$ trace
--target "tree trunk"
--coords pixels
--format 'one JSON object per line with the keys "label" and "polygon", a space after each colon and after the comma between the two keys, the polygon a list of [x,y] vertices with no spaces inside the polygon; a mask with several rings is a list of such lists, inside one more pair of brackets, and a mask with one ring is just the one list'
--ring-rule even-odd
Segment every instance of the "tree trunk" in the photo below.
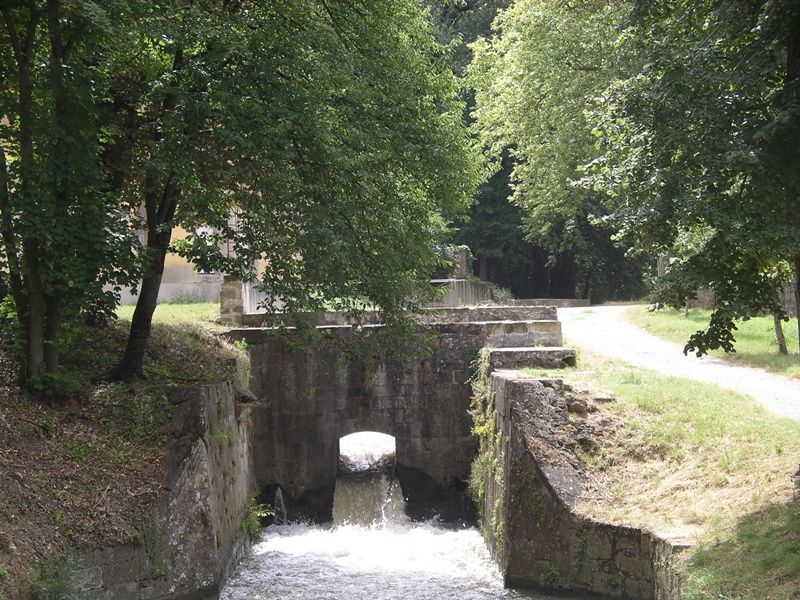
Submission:
{"label": "tree trunk", "polygon": [[164,187],[161,202],[157,202],[153,188],[154,184],[152,176],[147,177],[150,181],[146,184],[145,201],[148,228],[146,249],[147,255],[146,275],[143,279],[139,295],[133,315],[128,339],[123,357],[117,366],[109,373],[108,378],[112,380],[123,380],[143,376],[143,362],[152,327],[152,317],[157,305],[158,295],[163,274],[165,261],[171,239],[172,225],[177,204],[179,192],[174,181],[174,174],[170,174]]}
{"label": "tree trunk", "polygon": [[[54,119],[58,142],[66,146],[67,130],[67,95],[63,73],[67,66],[66,52],[62,39],[60,23],[61,0],[47,0],[47,25],[51,50],[50,75],[54,101]],[[61,298],[57,292],[48,291],[45,297],[44,359],[45,369],[50,372],[55,371],[59,365],[59,337],[62,321],[62,311]],[[69,191],[68,187],[69,173],[65,172],[63,164],[59,164],[59,168],[54,177],[54,190],[57,204],[66,210],[69,204]],[[61,268],[59,263],[48,265],[58,272]]]}
{"label": "tree trunk", "polygon": [[[21,180],[20,184],[21,206],[29,208],[35,206],[33,182],[35,167],[33,136],[33,89],[31,74],[35,36],[40,14],[35,4],[30,2],[28,19],[23,36],[18,31],[8,7],[3,6],[2,15],[10,40],[17,69],[19,91],[18,95]],[[24,330],[25,350],[25,362],[21,375],[23,382],[28,383],[44,363],[44,297],[41,279],[38,240],[29,237],[22,240],[22,252],[20,270],[20,299],[24,301],[17,305],[18,317]],[[11,215],[6,210],[4,228],[9,227],[9,235],[13,239]],[[10,206],[5,207],[10,211]]]}
{"label": "tree trunk", "polygon": [[782,321],[778,315],[773,315],[774,328],[779,351],[779,353],[784,355],[788,354],[788,351],[782,325]]}
{"label": "tree trunk", "polygon": [[800,346],[800,254],[794,256],[795,278],[796,278],[795,287],[795,311],[798,328],[798,343]]}
{"label": "tree trunk", "polygon": [[62,311],[61,298],[58,296],[52,296],[47,298],[46,308],[46,323],[44,333],[44,362],[46,370],[50,372],[55,371],[59,365],[59,334],[61,329],[62,319]]}
{"label": "tree trunk", "polygon": [[[787,64],[786,79],[787,89],[791,89],[791,87],[800,76],[800,23],[796,17],[793,21],[793,27],[788,38],[787,49]],[[795,294],[795,308],[798,327],[798,343],[800,346],[800,253],[794,255],[794,266],[796,283]],[[797,206],[797,184],[787,186],[787,198],[788,206]],[[800,240],[795,240],[796,243],[800,244]]]}
{"label": "tree trunk", "polygon": [[26,352],[25,381],[29,381],[41,368],[44,362],[44,334],[45,328],[44,299],[44,293],[39,270],[39,262],[38,241],[31,239],[26,239],[23,244],[25,269],[26,296],[28,301],[27,314],[24,321],[27,327],[26,336]]}
{"label": "tree trunk", "polygon": [[148,269],[151,273],[143,278],[140,291],[132,318],[131,326],[124,354],[120,362],[112,371],[109,377],[113,380],[123,380],[138,376],[143,376],[143,362],[152,327],[152,317],[156,307],[167,249],[148,243],[147,251],[150,255]]}

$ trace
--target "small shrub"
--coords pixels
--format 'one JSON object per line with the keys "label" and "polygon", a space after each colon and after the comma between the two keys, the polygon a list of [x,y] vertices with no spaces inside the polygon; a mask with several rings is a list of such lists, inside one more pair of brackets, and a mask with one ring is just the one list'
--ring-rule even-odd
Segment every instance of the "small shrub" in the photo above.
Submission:
{"label": "small shrub", "polygon": [[85,464],[88,456],[89,447],[82,442],[67,442],[65,445],[65,449],[68,456],[75,462],[79,464]]}
{"label": "small shrub", "polygon": [[0,566],[0,580],[4,579],[7,576],[8,572],[7,568],[5,566],[1,565]]}
{"label": "small shrub", "polygon": [[37,392],[48,398],[66,398],[76,393],[85,387],[87,383],[85,375],[80,375],[63,369],[51,372],[45,371],[38,371],[30,380],[30,387]]}
{"label": "small shrub", "polygon": [[127,437],[138,439],[147,437],[160,427],[168,424],[171,414],[171,405],[163,389],[159,388],[139,390],[132,394],[129,388],[121,384],[110,384],[97,391],[97,400],[100,410],[101,420],[105,425],[116,424]]}
{"label": "small shrub", "polygon": [[45,557],[40,560],[32,573],[30,587],[31,587],[30,596],[33,600],[79,600],[80,596],[75,592],[71,590],[75,579],[76,569],[74,562],[70,556],[60,556],[58,557]]}
{"label": "small shrub", "polygon": [[47,418],[40,420],[38,424],[44,438],[47,439],[52,439],[55,437],[56,429],[54,424],[51,419]]}
{"label": "small shrub", "polygon": [[21,354],[22,348],[22,343],[15,305],[11,295],[6,295],[0,302],[0,347],[6,353],[17,359]]}
{"label": "small shrub", "polygon": [[172,305],[179,305],[202,304],[206,301],[197,294],[186,293],[188,294],[179,294],[168,300],[164,302],[161,302],[161,304]]}
{"label": "small shrub", "polygon": [[274,516],[274,512],[262,504],[257,503],[255,498],[251,497],[248,501],[247,506],[247,513],[245,519],[244,527],[251,539],[256,541],[260,539],[262,527],[261,519]]}
{"label": "small shrub", "polygon": [[113,466],[122,466],[130,463],[130,456],[123,443],[118,440],[113,440],[104,446],[102,453],[102,457],[107,463]]}
{"label": "small shrub", "polygon": [[54,524],[58,527],[62,527],[66,526],[67,522],[67,516],[65,512],[60,510],[56,510],[53,514],[53,520]]}
{"label": "small shrub", "polygon": [[223,428],[217,428],[210,434],[209,439],[212,444],[218,451],[221,450],[231,443],[231,436],[229,432]]}
{"label": "small shrub", "polygon": [[553,564],[548,564],[544,572],[538,577],[538,584],[544,588],[548,589],[557,590],[565,589],[565,584],[559,571]]}
{"label": "small shrub", "polygon": [[514,299],[514,296],[511,290],[491,283],[488,284],[492,298],[495,302],[501,303]]}

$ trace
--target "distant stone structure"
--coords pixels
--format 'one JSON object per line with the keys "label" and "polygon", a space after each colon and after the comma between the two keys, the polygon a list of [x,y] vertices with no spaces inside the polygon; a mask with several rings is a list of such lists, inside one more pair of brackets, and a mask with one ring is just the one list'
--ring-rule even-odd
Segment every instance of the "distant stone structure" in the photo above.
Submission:
{"label": "distant stone structure", "polygon": [[[716,304],[716,294],[710,289],[705,288],[696,291],[696,297],[687,302],[687,307],[691,309],[695,308],[713,310]],[[780,300],[781,306],[788,316],[793,317],[797,317],[797,312],[795,298],[795,291],[797,287],[797,282],[793,282],[784,288]]]}
{"label": "distant stone structure", "polygon": [[[190,300],[200,302],[218,302],[223,281],[223,274],[218,272],[203,273],[196,270],[193,264],[184,258],[174,253],[168,253],[165,260],[164,271],[158,297],[158,302],[167,302],[175,300]],[[130,290],[123,290],[121,294],[121,304],[126,305],[135,304],[138,296]],[[180,239],[186,236],[185,230],[177,227],[173,233],[173,239]],[[144,241],[144,232],[139,232],[143,243]]]}
{"label": "distant stone structure", "polygon": [[[444,294],[438,301],[427,304],[429,309],[442,309],[495,304],[490,285],[473,277],[470,268],[470,249],[466,246],[458,246],[454,248],[452,273],[449,278],[431,280],[432,284],[445,288]],[[219,294],[220,302],[220,322],[227,324],[246,324],[250,326],[257,326],[262,324],[264,312],[260,307],[266,298],[262,292],[257,289],[256,284],[226,277],[222,283]],[[589,306],[589,299],[563,299],[538,298],[502,300],[502,306],[528,307],[539,306],[574,307]],[[346,317],[343,313],[329,311],[311,316],[315,325],[348,325]],[[380,315],[368,312],[363,315],[363,324],[380,322]]]}

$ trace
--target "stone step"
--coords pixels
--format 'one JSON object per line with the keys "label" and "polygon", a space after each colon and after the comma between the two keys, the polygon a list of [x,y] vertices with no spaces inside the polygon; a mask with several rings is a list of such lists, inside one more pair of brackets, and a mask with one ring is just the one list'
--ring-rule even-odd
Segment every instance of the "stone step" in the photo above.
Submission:
{"label": "stone step", "polygon": [[452,308],[437,308],[425,309],[419,317],[421,321],[429,323],[449,323],[503,321],[524,321],[557,320],[557,308],[553,306],[492,306],[475,306]]}
{"label": "stone step", "polygon": [[496,348],[511,348],[544,346],[549,347],[559,347],[563,345],[561,322],[554,320],[530,320],[526,321],[496,321],[478,322],[477,325],[487,327],[488,331],[487,344]]}
{"label": "stone step", "polygon": [[527,321],[479,321],[455,323],[432,323],[428,325],[436,332],[464,336],[479,336],[486,340],[486,344],[492,347],[503,348],[510,347],[563,346],[563,341],[561,327],[561,322],[554,320],[531,320]]}
{"label": "stone step", "polygon": [[560,346],[555,347],[515,347],[493,348],[489,350],[489,361],[493,369],[512,370],[526,368],[563,368],[576,365],[576,354],[574,349]]}

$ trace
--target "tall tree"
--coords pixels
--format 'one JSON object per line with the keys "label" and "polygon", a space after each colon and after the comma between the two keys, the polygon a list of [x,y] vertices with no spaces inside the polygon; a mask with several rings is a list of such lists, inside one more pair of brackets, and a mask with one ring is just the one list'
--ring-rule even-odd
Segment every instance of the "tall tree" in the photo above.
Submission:
{"label": "tall tree", "polygon": [[603,224],[602,194],[578,185],[583,175],[582,167],[599,155],[585,114],[594,97],[614,79],[621,68],[616,44],[621,31],[620,24],[629,4],[595,0],[573,3],[542,0],[519,0],[495,19],[493,37],[473,43],[474,58],[471,67],[471,79],[476,89],[475,131],[486,152],[501,166],[500,158],[507,153],[513,162],[511,200],[523,209],[523,225],[529,240],[544,250],[551,270],[563,263],[569,267],[562,272],[562,287],[594,299],[605,299],[619,293],[642,293],[640,266],[612,244],[613,231]]}
{"label": "tall tree", "polygon": [[[383,309],[389,322],[399,322],[403,309],[415,307],[429,295],[428,273],[436,265],[435,242],[444,234],[447,217],[465,209],[477,184],[480,171],[470,151],[456,79],[424,13],[414,0],[279,0],[275,2],[152,2],[138,13],[135,59],[118,57],[135,71],[121,83],[148,82],[140,94],[131,94],[128,108],[137,107],[132,139],[134,160],[127,179],[127,193],[142,200],[147,228],[146,268],[125,354],[111,376],[124,378],[140,373],[172,229],[179,223],[191,232],[178,249],[203,268],[213,268],[253,279],[253,264],[263,260],[266,267],[258,283],[268,298],[268,312],[317,310],[329,302],[356,314],[366,301]],[[230,256],[220,251],[223,246],[235,249]]]}
{"label": "tall tree", "polygon": [[34,388],[46,388],[58,372],[60,337],[64,324],[74,320],[82,310],[101,302],[107,310],[115,304],[113,287],[132,283],[132,224],[110,194],[103,154],[108,140],[96,99],[105,93],[107,72],[96,53],[113,39],[110,14],[116,9],[114,2],[102,7],[87,1],[19,1],[0,4],[0,221],[2,256],[22,333],[24,349],[22,379]]}
{"label": "tall tree", "polygon": [[[629,59],[638,65],[636,75],[612,84],[600,98],[592,115],[604,153],[594,164],[592,183],[611,197],[612,219],[624,236],[640,246],[680,257],[672,263],[664,282],[672,303],[681,306],[699,287],[713,289],[718,299],[707,328],[691,337],[685,349],[702,354],[713,348],[733,349],[735,320],[765,312],[785,316],[777,298],[787,278],[785,264],[800,276],[800,8],[796,2],[776,0],[741,2],[700,1],[638,3],[626,35]],[[688,236],[695,241],[689,247],[680,242]]]}

